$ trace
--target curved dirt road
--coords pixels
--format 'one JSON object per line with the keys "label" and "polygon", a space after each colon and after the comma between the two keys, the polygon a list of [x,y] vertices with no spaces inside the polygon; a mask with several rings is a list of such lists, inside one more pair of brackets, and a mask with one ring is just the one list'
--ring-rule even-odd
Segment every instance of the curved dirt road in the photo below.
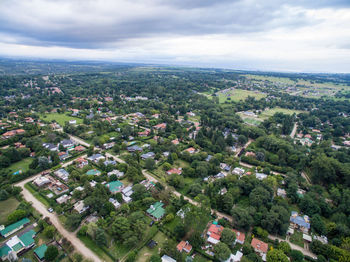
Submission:
{"label": "curved dirt road", "polygon": [[31,177],[20,182],[15,185],[22,188],[22,193],[25,200],[32,203],[32,206],[40,213],[45,217],[49,217],[51,222],[56,228],[60,234],[71,242],[75,249],[85,257],[91,259],[96,262],[102,262],[102,260],[98,257],[77,238],[74,233],[66,230],[61,224],[56,214],[48,212],[46,207],[29,192],[24,186],[25,184],[41,175],[39,173],[37,176]]}

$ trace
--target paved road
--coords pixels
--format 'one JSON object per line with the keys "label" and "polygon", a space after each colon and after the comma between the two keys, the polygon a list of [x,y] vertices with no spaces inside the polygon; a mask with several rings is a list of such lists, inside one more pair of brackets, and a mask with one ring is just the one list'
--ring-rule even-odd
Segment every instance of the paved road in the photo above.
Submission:
{"label": "paved road", "polygon": [[310,251],[306,249],[292,243],[283,239],[273,235],[269,235],[268,238],[272,240],[278,239],[280,241],[284,241],[290,244],[291,248],[295,250],[301,251],[304,255],[311,257],[316,258],[316,255]]}
{"label": "paved road", "polygon": [[85,257],[97,262],[102,262],[102,260],[98,257],[78,239],[74,233],[66,230],[61,224],[58,217],[55,213],[51,213],[47,211],[46,207],[29,192],[24,186],[27,183],[32,180],[41,175],[41,172],[37,176],[31,177],[20,182],[15,185],[22,188],[22,193],[25,200],[32,203],[32,206],[40,213],[45,217],[49,217],[51,222],[56,228],[60,234],[71,242],[75,249],[79,252]]}

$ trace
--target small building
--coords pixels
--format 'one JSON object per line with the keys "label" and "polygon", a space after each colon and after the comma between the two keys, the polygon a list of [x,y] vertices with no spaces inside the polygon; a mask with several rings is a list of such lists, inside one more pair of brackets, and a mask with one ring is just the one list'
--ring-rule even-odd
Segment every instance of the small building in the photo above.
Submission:
{"label": "small building", "polygon": [[116,210],[117,209],[120,207],[120,203],[115,199],[111,198],[109,198],[109,202],[113,204]]}
{"label": "small building", "polygon": [[292,210],[290,218],[290,223],[293,228],[301,230],[304,233],[308,233],[308,232],[310,228],[310,220],[308,216],[307,215],[301,216],[299,216],[298,212]]}
{"label": "small building", "polygon": [[165,214],[165,209],[163,208],[164,204],[161,202],[157,202],[152,205],[151,205],[149,209],[146,210],[147,214],[151,216],[151,217],[157,221],[159,221]]}
{"label": "small building", "polygon": [[97,163],[101,160],[105,160],[105,157],[103,155],[99,154],[94,154],[89,157],[87,159],[90,161]]}
{"label": "small building", "polygon": [[155,153],[153,152],[147,152],[149,153],[142,154],[141,157],[143,160],[149,159],[149,158],[153,159],[155,157]]}
{"label": "small building", "polygon": [[104,161],[104,163],[105,166],[111,165],[115,165],[118,163],[114,160],[108,160]]}
{"label": "small building", "polygon": [[41,187],[42,187],[51,183],[50,179],[49,179],[45,176],[41,176],[37,177],[36,180],[35,178],[33,182],[36,186]]}
{"label": "small building", "polygon": [[66,182],[67,182],[69,177],[69,173],[64,169],[62,169],[62,168],[58,170],[53,173],[59,178]]}
{"label": "small building", "polygon": [[161,257],[162,261],[163,262],[176,262],[176,260],[166,255],[164,255]]}
{"label": "small building", "polygon": [[30,220],[28,218],[24,218],[20,220],[10,225],[9,225],[0,231],[1,236],[3,236],[5,238],[16,232],[21,229],[25,226],[30,223]]}
{"label": "small building", "polygon": [[303,240],[310,243],[312,242],[312,237],[310,235],[303,233]]}
{"label": "small building", "polygon": [[71,155],[70,156],[68,152],[66,152],[62,151],[64,152],[59,152],[58,155],[59,159],[61,160],[59,161],[64,161],[70,157]]}
{"label": "small building", "polygon": [[244,244],[245,240],[245,235],[244,233],[239,231],[235,229],[232,230],[235,232],[236,236],[235,244],[238,243],[242,245]]}
{"label": "small building", "polygon": [[104,149],[109,149],[113,147],[114,147],[115,143],[116,142],[109,142],[111,143],[107,143],[103,144]]}
{"label": "small building", "polygon": [[196,151],[196,149],[192,147],[189,148],[184,151],[186,151],[191,154],[194,154]]}
{"label": "small building", "polygon": [[70,198],[71,197],[66,194],[65,194],[56,199],[56,201],[58,204],[62,204],[67,202]]}
{"label": "small building", "polygon": [[116,175],[118,179],[119,178],[120,178],[124,176],[124,172],[122,172],[118,170],[116,170],[116,169],[112,171],[107,173],[108,177],[113,176],[111,175]]}
{"label": "small building", "polygon": [[45,253],[47,249],[47,248],[46,244],[44,244],[40,246],[34,250],[34,253],[36,257],[39,261],[43,261],[44,259]]}
{"label": "small building", "polygon": [[83,168],[84,166],[88,165],[88,161],[86,159],[82,158],[79,158],[74,161],[77,163],[77,167],[79,168]]}
{"label": "small building", "polygon": [[121,191],[123,195],[128,196],[126,197],[130,197],[133,193],[132,186],[128,186],[126,187]]}
{"label": "small building", "polygon": [[267,178],[267,175],[263,173],[256,173],[256,178],[259,180],[263,180]]}
{"label": "small building", "polygon": [[122,182],[117,180],[118,181],[113,181],[106,184],[106,186],[110,191],[113,194],[120,192],[123,188],[123,184]]}
{"label": "small building", "polygon": [[242,257],[243,257],[243,253],[241,251],[237,251],[235,255],[231,254],[229,258],[223,262],[237,262],[241,261]]}
{"label": "small building", "polygon": [[144,150],[142,148],[136,145],[131,146],[127,147],[127,150],[130,152],[141,152]]}
{"label": "small building", "polygon": [[167,171],[168,176],[169,175],[175,174],[180,175],[182,174],[182,168],[173,168]]}
{"label": "small building", "polygon": [[223,226],[215,224],[211,224],[208,229],[207,234],[207,242],[214,245],[220,242],[221,235],[224,228]]}
{"label": "small building", "polygon": [[84,213],[85,211],[89,209],[89,206],[85,206],[84,201],[82,200],[79,201],[74,204],[74,210],[78,212],[80,214]]}
{"label": "small building", "polygon": [[181,241],[177,246],[177,250],[180,252],[185,251],[186,253],[190,253],[192,249],[192,245],[190,245],[188,241]]}
{"label": "small building", "polygon": [[85,150],[86,148],[83,146],[79,145],[77,146],[73,149],[77,152],[81,152]]}
{"label": "small building", "polygon": [[251,245],[256,253],[257,253],[262,257],[263,261],[266,261],[266,256],[268,249],[268,244],[256,238],[253,238],[251,244]]}
{"label": "small building", "polygon": [[65,139],[60,142],[60,144],[66,149],[73,148],[74,146],[74,142],[72,140],[68,139]]}
{"label": "small building", "polygon": [[232,173],[236,175],[242,176],[245,172],[246,171],[242,168],[237,167],[233,169]]}
{"label": "small building", "polygon": [[69,120],[69,124],[72,125],[76,125],[77,123],[77,121],[75,120]]}
{"label": "small building", "polygon": [[287,194],[285,189],[279,188],[277,190],[277,196],[279,196],[283,198],[286,198]]}

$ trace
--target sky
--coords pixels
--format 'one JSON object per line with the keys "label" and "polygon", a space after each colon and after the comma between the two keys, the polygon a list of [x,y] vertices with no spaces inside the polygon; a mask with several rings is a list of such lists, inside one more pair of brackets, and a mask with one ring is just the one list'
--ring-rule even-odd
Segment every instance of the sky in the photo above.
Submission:
{"label": "sky", "polygon": [[225,68],[273,71],[312,72],[327,72],[350,73],[350,0],[128,0],[0,0],[0,56],[18,58],[30,58],[108,61]]}

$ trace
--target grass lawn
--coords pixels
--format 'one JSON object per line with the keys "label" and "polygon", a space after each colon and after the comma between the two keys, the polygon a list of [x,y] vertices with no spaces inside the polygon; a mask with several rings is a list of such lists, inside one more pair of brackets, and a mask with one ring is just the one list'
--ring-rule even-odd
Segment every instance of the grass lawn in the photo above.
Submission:
{"label": "grass lawn", "polygon": [[28,158],[30,157],[22,159],[22,160],[12,164],[12,165],[7,168],[6,169],[7,172],[12,174],[13,173],[17,171],[22,170],[23,173],[27,172],[29,169],[29,165],[31,164],[32,160],[32,158]]}
{"label": "grass lawn", "polygon": [[254,99],[258,100],[267,96],[265,94],[258,91],[253,91],[238,89],[233,89],[235,90],[230,90],[230,91],[224,94],[225,93],[217,93],[218,98],[219,96],[219,101],[220,103],[224,103],[226,101],[230,101],[239,102],[240,100],[244,100],[250,96],[256,98]]}
{"label": "grass lawn", "polygon": [[300,113],[302,113],[306,111],[297,110],[287,109],[276,107],[277,108],[273,108],[263,111],[258,117],[262,119],[266,119],[274,115],[274,114],[279,112],[280,113],[291,115],[294,113],[297,115]]}
{"label": "grass lawn", "polygon": [[40,118],[43,120],[50,122],[53,120],[54,120],[60,125],[63,127],[65,124],[65,122],[67,122],[70,120],[76,120],[78,125],[83,123],[83,119],[82,119],[75,117],[69,116],[68,114],[54,113],[45,113],[40,115]]}
{"label": "grass lawn", "polygon": [[291,234],[289,241],[292,243],[297,245],[301,247],[304,247],[303,234],[302,232],[296,231],[295,232],[292,236]]}
{"label": "grass lawn", "polygon": [[39,192],[37,192],[34,188],[33,189],[29,183],[31,182],[29,182],[23,186],[36,198],[47,207],[50,207],[50,205],[48,201],[42,196],[41,196]]}
{"label": "grass lawn", "polygon": [[158,245],[152,249],[147,246],[147,242],[146,244],[138,253],[138,255],[136,259],[136,261],[142,262],[146,262],[152,255],[157,254],[158,254],[160,249],[162,245],[167,239],[167,238],[163,233],[159,231],[152,239],[158,243]]}
{"label": "grass lawn", "polygon": [[0,225],[5,224],[6,224],[7,220],[7,216],[16,209],[19,204],[19,202],[13,197],[12,197],[8,199],[3,201],[0,201]]}
{"label": "grass lawn", "polygon": [[105,253],[103,249],[96,245],[95,242],[88,237],[86,236],[78,236],[78,237],[84,244],[87,247],[95,253],[99,257],[104,261],[109,262],[113,262],[113,260]]}

